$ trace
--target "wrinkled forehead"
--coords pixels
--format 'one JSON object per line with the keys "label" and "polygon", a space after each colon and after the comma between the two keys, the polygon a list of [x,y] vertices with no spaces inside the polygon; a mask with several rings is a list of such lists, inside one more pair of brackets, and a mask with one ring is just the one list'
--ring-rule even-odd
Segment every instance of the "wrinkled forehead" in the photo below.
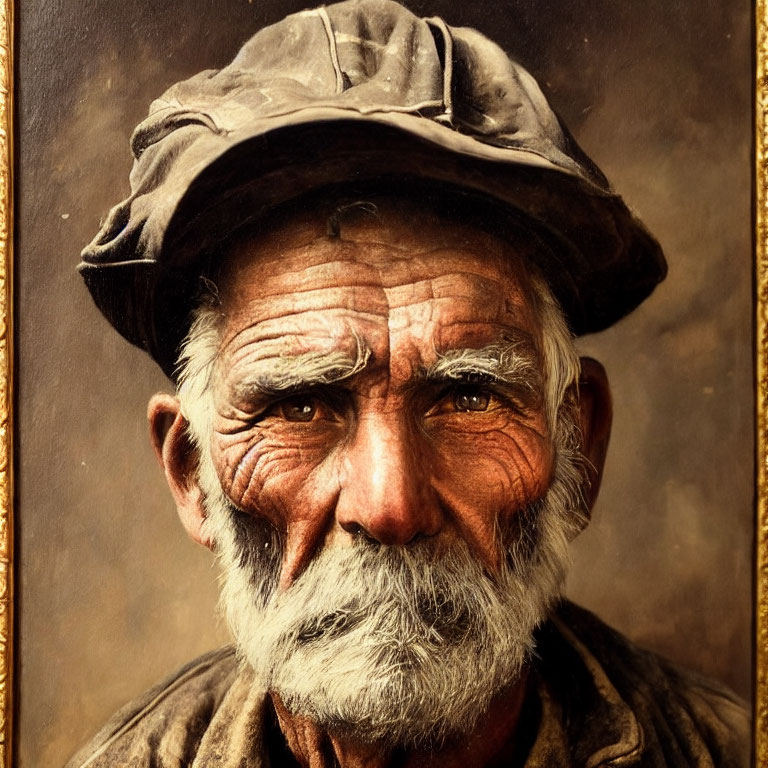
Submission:
{"label": "wrinkled forehead", "polygon": [[446,217],[427,204],[422,205],[410,199],[375,198],[375,201],[346,201],[333,205],[314,205],[261,221],[259,225],[240,235],[229,247],[216,280],[222,302],[238,298],[244,284],[267,280],[282,275],[296,280],[298,289],[302,278],[301,271],[323,269],[330,279],[334,266],[355,262],[378,268],[383,285],[395,285],[409,274],[426,280],[426,273],[462,271],[488,279],[503,279],[513,302],[527,303],[531,297],[530,275],[538,243],[534,235],[522,225],[515,229],[506,228],[503,237],[477,225]]}
{"label": "wrinkled forehead", "polygon": [[379,200],[303,210],[267,223],[234,242],[217,281],[223,321],[221,337],[222,362],[227,368],[241,360],[333,350],[363,342],[377,360],[390,359],[395,366],[432,365],[434,356],[461,349],[478,349],[502,342],[524,346],[534,358],[542,350],[529,264],[532,244],[523,231],[513,238],[502,238],[474,225],[448,219],[411,201]]}

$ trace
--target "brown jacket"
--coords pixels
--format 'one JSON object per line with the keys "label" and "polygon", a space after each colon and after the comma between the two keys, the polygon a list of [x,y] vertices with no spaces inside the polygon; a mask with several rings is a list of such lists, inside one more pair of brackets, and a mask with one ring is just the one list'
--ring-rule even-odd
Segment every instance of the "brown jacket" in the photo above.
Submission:
{"label": "brown jacket", "polygon": [[[749,765],[749,718],[742,703],[723,686],[687,672],[639,648],[586,611],[565,601],[552,618],[538,632],[530,689],[520,726],[529,730],[523,768],[570,768],[684,766],[729,768]],[[240,663],[230,646],[199,658],[117,713],[86,747],[69,762],[66,768],[266,768],[293,765],[277,728],[269,700],[248,667]]]}

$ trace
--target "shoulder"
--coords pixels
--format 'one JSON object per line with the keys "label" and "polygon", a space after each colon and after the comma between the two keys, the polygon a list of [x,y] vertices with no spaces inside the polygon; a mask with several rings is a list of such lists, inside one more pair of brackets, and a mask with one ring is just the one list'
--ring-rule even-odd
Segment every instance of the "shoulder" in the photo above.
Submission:
{"label": "shoulder", "polygon": [[[543,668],[567,706],[576,706],[576,700],[588,695],[596,706],[617,716],[636,721],[637,751],[646,757],[639,764],[689,765],[746,766],[749,760],[750,718],[744,702],[722,684],[685,670],[655,654],[640,648],[589,612],[565,601],[540,635],[540,650]],[[574,663],[581,672],[574,672]]]}
{"label": "shoulder", "polygon": [[107,723],[67,764],[67,768],[99,768],[103,766],[159,766],[188,764],[195,753],[202,737],[231,688],[238,674],[239,665],[233,648],[228,646],[206,654],[191,662],[121,709]]}

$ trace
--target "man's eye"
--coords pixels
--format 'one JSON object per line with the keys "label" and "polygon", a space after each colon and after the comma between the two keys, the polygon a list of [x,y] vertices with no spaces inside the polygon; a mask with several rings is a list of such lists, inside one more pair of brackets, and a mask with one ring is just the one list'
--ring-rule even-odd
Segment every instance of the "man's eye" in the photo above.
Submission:
{"label": "man's eye", "polygon": [[291,399],[283,402],[279,404],[279,412],[287,421],[304,422],[310,422],[315,418],[318,409],[316,401],[308,399]]}
{"label": "man's eye", "polygon": [[299,423],[308,423],[312,422],[323,423],[340,422],[348,408],[349,404],[343,393],[334,391],[325,387],[322,391],[302,392],[286,396],[274,402],[263,410],[257,417],[256,421],[261,422],[271,418],[281,421]]}
{"label": "man's eye", "polygon": [[457,411],[472,411],[479,412],[488,410],[490,402],[490,394],[481,390],[474,391],[459,391],[454,396],[454,406]]}

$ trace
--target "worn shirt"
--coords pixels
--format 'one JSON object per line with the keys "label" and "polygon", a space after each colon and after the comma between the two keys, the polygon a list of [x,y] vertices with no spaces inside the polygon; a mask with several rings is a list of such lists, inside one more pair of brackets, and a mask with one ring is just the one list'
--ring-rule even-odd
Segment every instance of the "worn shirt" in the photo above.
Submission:
{"label": "worn shirt", "polygon": [[[518,764],[527,768],[581,768],[651,766],[743,767],[749,764],[749,718],[742,702],[721,685],[683,670],[653,654],[640,649],[585,610],[565,601],[551,619],[537,631],[536,652],[531,662],[530,683],[516,740],[526,746]],[[248,666],[241,662],[231,646],[202,656],[118,712],[85,748],[69,762],[67,768],[182,768],[264,768],[294,765],[274,717],[269,697]]]}

